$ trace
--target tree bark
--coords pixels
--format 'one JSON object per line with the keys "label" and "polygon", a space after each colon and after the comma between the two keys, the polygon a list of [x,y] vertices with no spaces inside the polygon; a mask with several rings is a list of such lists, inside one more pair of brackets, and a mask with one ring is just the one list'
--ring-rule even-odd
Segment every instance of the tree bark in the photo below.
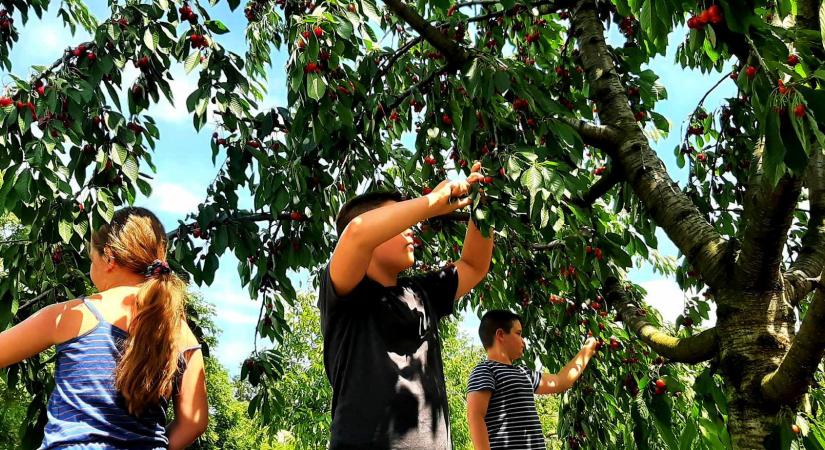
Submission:
{"label": "tree bark", "polygon": [[685,363],[697,363],[711,359],[718,353],[717,329],[711,328],[686,338],[678,338],[661,331],[650,323],[646,316],[632,299],[628,298],[621,284],[616,279],[612,278],[605,283],[605,290],[607,302],[617,311],[626,327],[659,354],[673,361]]}
{"label": "tree bark", "polygon": [[708,285],[715,288],[722,288],[729,280],[731,264],[726,250],[727,242],[701,214],[692,202],[678,187],[668,174],[664,164],[650,147],[647,139],[635,119],[604,38],[604,27],[599,19],[594,2],[586,1],[579,4],[572,18],[573,26],[578,39],[582,65],[599,109],[602,122],[618,129],[623,133],[624,139],[613,153],[606,149],[613,158],[617,167],[653,218],[691,263],[695,265]]}
{"label": "tree bark", "polygon": [[823,156],[822,149],[818,149],[811,155],[805,181],[807,187],[810,206],[808,225],[802,240],[802,247],[795,261],[784,275],[785,289],[788,300],[792,305],[796,305],[815,288],[815,284],[812,280],[819,276],[825,266],[825,156]]}
{"label": "tree bark", "polygon": [[798,405],[802,397],[807,391],[813,380],[813,376],[825,354],[825,336],[820,327],[825,321],[825,294],[822,289],[818,289],[809,307],[805,318],[793,342],[776,371],[765,376],[762,382],[762,390],[765,398],[775,403],[794,407]]}
{"label": "tree bark", "polygon": [[790,346],[794,334],[795,316],[793,309],[784,299],[784,294],[780,288],[772,291],[751,292],[734,287],[719,294],[730,299],[717,309],[717,326],[720,350],[719,357],[719,368],[724,379],[729,412],[728,429],[735,449],[765,449],[763,441],[777,423],[778,405],[762,396],[762,380],[776,369]]}

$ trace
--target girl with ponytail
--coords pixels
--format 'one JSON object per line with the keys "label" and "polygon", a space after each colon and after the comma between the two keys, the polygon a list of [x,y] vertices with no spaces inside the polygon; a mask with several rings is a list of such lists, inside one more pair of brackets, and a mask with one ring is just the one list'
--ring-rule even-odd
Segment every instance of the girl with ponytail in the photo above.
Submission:
{"label": "girl with ponytail", "polygon": [[[166,262],[167,243],[164,228],[154,214],[143,208],[125,208],[116,212],[111,222],[93,233],[90,245],[91,279],[99,293],[93,296],[48,306],[14,327],[0,334],[0,369],[57,345],[55,388],[48,403],[48,420],[41,449],[181,449],[192,443],[205,430],[208,420],[204,365],[200,347],[184,318],[185,283],[172,272]],[[174,421],[166,427],[166,410],[170,403],[174,406]]]}

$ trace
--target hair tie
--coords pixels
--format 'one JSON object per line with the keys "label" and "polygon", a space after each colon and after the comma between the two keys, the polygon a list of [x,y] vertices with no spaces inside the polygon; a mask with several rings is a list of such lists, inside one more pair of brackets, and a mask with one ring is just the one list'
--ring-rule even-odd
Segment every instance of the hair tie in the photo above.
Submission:
{"label": "hair tie", "polygon": [[170,265],[165,261],[163,261],[156,259],[148,266],[144,273],[147,278],[154,277],[171,273]]}

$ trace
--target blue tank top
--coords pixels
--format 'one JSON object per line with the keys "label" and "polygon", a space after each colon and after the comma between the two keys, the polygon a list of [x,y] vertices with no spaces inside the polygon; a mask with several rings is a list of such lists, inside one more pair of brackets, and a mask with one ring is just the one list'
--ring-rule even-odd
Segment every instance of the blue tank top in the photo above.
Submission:
{"label": "blue tank top", "polygon": [[123,345],[129,333],[107,322],[92,303],[83,298],[84,304],[98,320],[98,325],[82,335],[58,345],[55,378],[55,387],[50,397],[47,409],[48,420],[40,449],[84,450],[89,449],[166,449],[169,443],[165,432],[167,400],[163,400],[157,405],[148,409],[139,417],[130,414],[122,396],[118,394],[114,386],[114,373]]}

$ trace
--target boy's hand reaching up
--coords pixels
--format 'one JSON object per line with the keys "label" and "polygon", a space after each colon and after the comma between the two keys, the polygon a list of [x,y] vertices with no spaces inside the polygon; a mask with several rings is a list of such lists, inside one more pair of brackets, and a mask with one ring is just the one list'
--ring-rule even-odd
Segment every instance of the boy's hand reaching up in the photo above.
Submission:
{"label": "boy's hand reaching up", "polygon": [[472,167],[470,175],[464,180],[457,181],[444,180],[430,193],[426,195],[430,202],[431,207],[435,212],[434,216],[447,214],[472,204],[472,200],[468,195],[473,184],[480,182],[484,178],[480,172],[481,166],[480,162],[476,162]]}

